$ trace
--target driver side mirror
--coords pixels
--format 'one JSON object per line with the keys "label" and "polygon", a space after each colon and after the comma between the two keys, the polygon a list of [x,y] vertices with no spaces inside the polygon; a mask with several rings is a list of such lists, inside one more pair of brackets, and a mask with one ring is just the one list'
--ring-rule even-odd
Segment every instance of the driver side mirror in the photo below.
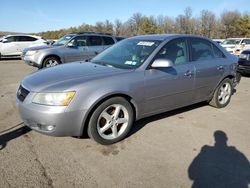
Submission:
{"label": "driver side mirror", "polygon": [[67,47],[72,48],[77,47],[72,43],[74,42],[69,42],[67,45]]}
{"label": "driver side mirror", "polygon": [[154,61],[151,66],[153,68],[164,68],[173,67],[173,62],[171,60],[167,59],[158,59],[154,60]]}

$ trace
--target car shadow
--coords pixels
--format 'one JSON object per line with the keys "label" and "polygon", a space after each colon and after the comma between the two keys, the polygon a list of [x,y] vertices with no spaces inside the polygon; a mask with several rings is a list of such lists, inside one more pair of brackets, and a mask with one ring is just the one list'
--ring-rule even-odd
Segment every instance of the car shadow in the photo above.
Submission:
{"label": "car shadow", "polygon": [[227,145],[228,138],[225,132],[219,130],[214,132],[214,136],[215,142],[214,146],[204,145],[201,149],[200,153],[195,157],[188,169],[188,176],[193,182],[192,188],[244,188],[248,188],[248,184],[250,183],[250,164],[246,156],[235,147]]}
{"label": "car shadow", "polygon": [[20,57],[6,58],[2,57],[1,59],[0,57],[0,61],[4,61],[13,60],[21,60],[21,58]]}
{"label": "car shadow", "polygon": [[148,124],[155,121],[166,118],[179,114],[195,109],[200,108],[207,105],[207,102],[202,102],[189,106],[185,107],[170,111],[155,115],[145,118],[144,118],[140,120],[135,122],[135,123],[132,127],[127,137],[129,137],[131,136],[140,130]]}
{"label": "car shadow", "polygon": [[16,129],[1,135],[0,136],[0,150],[2,150],[6,147],[8,142],[25,134],[31,131],[31,129],[30,128],[26,126],[22,126],[22,127]]}

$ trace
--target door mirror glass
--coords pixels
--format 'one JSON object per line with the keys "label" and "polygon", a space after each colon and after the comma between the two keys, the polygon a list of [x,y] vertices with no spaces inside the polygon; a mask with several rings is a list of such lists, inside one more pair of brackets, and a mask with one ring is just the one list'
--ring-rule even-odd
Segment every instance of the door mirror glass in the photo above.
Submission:
{"label": "door mirror glass", "polygon": [[67,45],[67,47],[71,48],[76,47],[73,42],[69,42]]}
{"label": "door mirror glass", "polygon": [[153,68],[163,68],[172,67],[173,66],[173,62],[171,60],[167,59],[160,59],[162,58],[158,59],[154,60],[154,61],[151,66]]}

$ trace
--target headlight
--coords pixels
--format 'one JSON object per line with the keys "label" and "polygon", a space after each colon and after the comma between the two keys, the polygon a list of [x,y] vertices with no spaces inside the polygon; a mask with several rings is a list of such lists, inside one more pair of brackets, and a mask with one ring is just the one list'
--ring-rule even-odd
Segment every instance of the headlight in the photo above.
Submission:
{"label": "headlight", "polygon": [[248,59],[248,56],[250,55],[246,54],[240,54],[239,58],[244,59]]}
{"label": "headlight", "polygon": [[36,51],[32,50],[31,51],[27,51],[25,55],[30,56],[35,54],[39,52],[40,51]]}
{"label": "headlight", "polygon": [[73,98],[75,94],[75,92],[65,92],[61,93],[39,93],[35,95],[32,102],[38,104],[44,105],[57,106],[68,106],[70,102]]}

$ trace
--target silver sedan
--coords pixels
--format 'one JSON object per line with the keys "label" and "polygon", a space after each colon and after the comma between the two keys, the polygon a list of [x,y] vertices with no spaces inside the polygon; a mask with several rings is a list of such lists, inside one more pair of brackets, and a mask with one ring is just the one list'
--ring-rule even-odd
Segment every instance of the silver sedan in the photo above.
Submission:
{"label": "silver sedan", "polygon": [[146,117],[203,101],[207,101],[211,105],[218,108],[224,107],[229,104],[236,82],[237,59],[226,51],[219,45],[208,39],[191,35],[149,35],[129,38],[122,41],[109,48],[97,56],[90,62],[77,62],[58,66],[36,72],[23,79],[17,93],[17,102],[20,114],[25,124],[31,128],[41,133],[54,136],[81,136],[86,129],[89,136],[99,143],[104,144],[111,144],[119,141],[126,137],[134,121]]}

